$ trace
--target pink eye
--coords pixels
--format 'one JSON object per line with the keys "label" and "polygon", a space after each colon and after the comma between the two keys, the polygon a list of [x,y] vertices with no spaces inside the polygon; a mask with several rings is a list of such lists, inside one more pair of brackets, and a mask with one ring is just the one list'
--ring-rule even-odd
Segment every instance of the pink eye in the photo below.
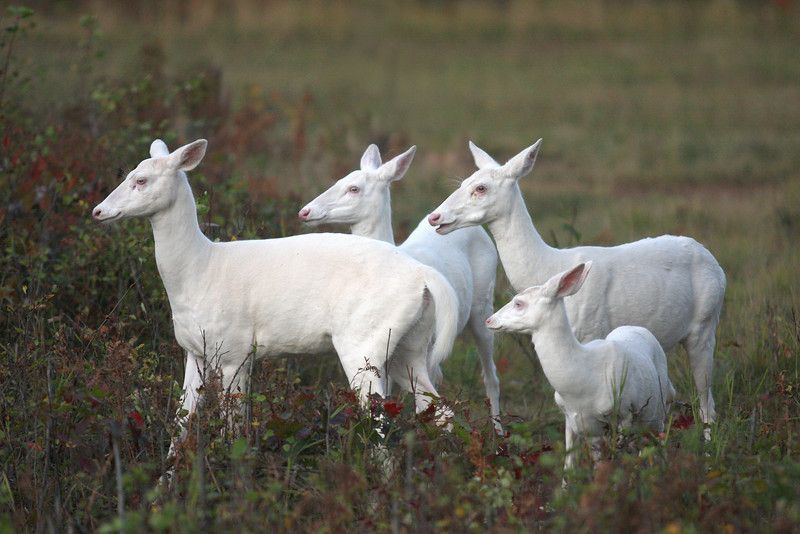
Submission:
{"label": "pink eye", "polygon": [[521,300],[515,300],[514,303],[514,308],[518,310],[521,310],[524,306]]}
{"label": "pink eye", "polygon": [[485,193],[487,188],[486,187],[485,185],[481,184],[482,185],[478,185],[475,189],[475,192],[481,194]]}
{"label": "pink eye", "polygon": [[358,186],[352,186],[349,188],[349,192],[354,193],[359,193],[360,190]]}
{"label": "pink eye", "polygon": [[136,184],[139,185],[144,185],[147,183],[147,179],[145,178],[139,178],[136,180]]}

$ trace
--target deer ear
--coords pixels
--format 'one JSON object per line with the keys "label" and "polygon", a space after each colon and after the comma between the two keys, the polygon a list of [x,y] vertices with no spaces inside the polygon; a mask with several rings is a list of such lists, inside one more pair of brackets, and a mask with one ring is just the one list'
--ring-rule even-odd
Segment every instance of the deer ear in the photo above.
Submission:
{"label": "deer ear", "polygon": [[500,166],[490,155],[476,145],[471,141],[469,141],[469,148],[473,156],[474,162],[479,169],[499,168]]}
{"label": "deer ear", "polygon": [[378,148],[375,144],[370,144],[363,154],[360,162],[361,170],[377,170],[382,164],[380,152]]}
{"label": "deer ear", "polygon": [[164,141],[160,139],[156,139],[151,143],[150,148],[150,154],[152,158],[159,157],[165,157],[169,156],[169,151],[167,146]]}
{"label": "deer ear", "polygon": [[503,170],[506,175],[511,178],[518,179],[530,173],[534,166],[542,141],[540,138],[536,143],[525,149],[511,159],[503,166]]}
{"label": "deer ear", "polygon": [[203,158],[205,154],[208,142],[204,139],[200,139],[186,145],[178,149],[170,155],[174,167],[178,170],[189,171],[195,168]]}
{"label": "deer ear", "polygon": [[575,294],[582,286],[592,266],[592,262],[590,261],[579,265],[570,270],[554,276],[546,284],[546,288],[545,293],[552,298],[563,298]]}
{"label": "deer ear", "polygon": [[414,158],[416,150],[416,146],[414,145],[405,152],[397,156],[381,166],[379,172],[382,179],[389,181],[396,181],[401,179],[408,170]]}

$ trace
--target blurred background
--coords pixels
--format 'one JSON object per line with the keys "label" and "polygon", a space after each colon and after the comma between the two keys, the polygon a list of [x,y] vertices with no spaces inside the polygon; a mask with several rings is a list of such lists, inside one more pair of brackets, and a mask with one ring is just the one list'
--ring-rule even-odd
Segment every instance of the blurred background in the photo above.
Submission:
{"label": "blurred background", "polygon": [[[129,222],[112,229],[92,226],[88,213],[146,154],[151,139],[162,136],[172,148],[202,136],[211,141],[205,162],[190,175],[206,233],[213,239],[267,238],[309,231],[296,221],[296,210],[352,169],[369,143],[378,143],[385,160],[416,143],[418,154],[406,178],[393,186],[394,225],[399,242],[475,168],[466,145],[470,138],[501,162],[543,137],[536,169],[522,183],[528,206],[543,237],[552,245],[615,244],[666,233],[690,235],[708,247],[728,274],[728,289],[718,340],[715,390],[725,427],[714,453],[727,491],[754,474],[736,475],[734,466],[759,454],[776,460],[796,454],[799,333],[797,275],[800,225],[800,6],[792,0],[629,1],[625,0],[357,1],[30,1],[27,7],[3,7],[0,92],[4,186],[0,198],[0,234],[4,248],[0,292],[4,308],[5,381],[22,367],[29,374],[0,407],[20,406],[54,388],[45,379],[53,366],[71,388],[97,396],[110,383],[132,389],[116,368],[121,353],[136,379],[166,400],[183,361],[172,336],[167,303],[152,258],[152,239],[146,222]],[[514,432],[532,443],[557,443],[560,419],[528,341],[500,335],[497,352],[505,413],[519,417]],[[776,483],[749,496],[750,508],[733,499],[688,505],[698,525],[741,509],[740,527],[795,516],[774,503],[798,490]],[[473,344],[461,341],[445,368],[445,392],[483,414],[481,378]],[[49,415],[33,407],[5,426],[21,448],[15,462],[43,460],[22,443],[40,443]],[[337,361],[285,363],[303,384],[342,383]],[[670,372],[684,401],[691,402],[691,381],[683,352],[671,359]],[[123,421],[132,408],[150,417],[132,394],[97,412]],[[86,517],[106,517],[112,504],[90,502]],[[502,274],[498,278],[497,305],[512,295]],[[149,434],[153,452],[164,443],[164,420],[159,434]],[[18,501],[37,502],[35,490],[12,493]],[[102,457],[102,439],[81,454]],[[91,373],[78,364],[88,358],[94,363]],[[111,490],[108,476],[96,486]],[[719,504],[719,515],[701,515]]]}
{"label": "blurred background", "polygon": [[[471,138],[502,159],[543,136],[545,145],[536,181],[587,190],[611,188],[620,194],[685,186],[730,188],[782,183],[798,169],[798,82],[798,15],[792,1],[629,2],[625,1],[513,1],[347,2],[325,1],[281,2],[241,1],[33,2],[39,27],[19,49],[35,66],[27,93],[33,104],[51,109],[54,102],[94,90],[83,96],[102,102],[105,95],[91,86],[94,80],[167,78],[192,80],[201,73],[213,97],[192,109],[194,122],[217,111],[213,107],[283,106],[295,128],[302,121],[308,158],[321,160],[326,146],[337,148],[337,157],[356,156],[368,142],[377,141],[392,151],[413,142],[421,147],[415,175],[458,164],[459,175],[469,170],[464,141]],[[298,180],[328,179],[333,170],[309,167],[279,180],[290,189]],[[268,135],[269,123],[248,133],[246,142],[254,143]],[[264,157],[262,168],[280,164],[255,152],[247,157]]]}

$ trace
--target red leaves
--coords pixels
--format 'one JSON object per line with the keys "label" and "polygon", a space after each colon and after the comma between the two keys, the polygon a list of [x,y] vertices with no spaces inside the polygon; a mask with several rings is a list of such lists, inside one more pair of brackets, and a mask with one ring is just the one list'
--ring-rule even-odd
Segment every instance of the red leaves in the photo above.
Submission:
{"label": "red leaves", "polygon": [[33,183],[37,182],[46,168],[47,167],[47,163],[43,157],[39,157],[35,162],[31,170],[30,178]]}
{"label": "red leaves", "polygon": [[426,409],[418,413],[417,416],[418,420],[428,423],[433,421],[435,417],[436,408],[434,403],[430,403]]}
{"label": "red leaves", "polygon": [[133,427],[139,430],[143,429],[145,424],[145,420],[139,411],[133,410],[128,414],[129,424]]}
{"label": "red leaves", "polygon": [[503,356],[497,360],[496,365],[497,370],[498,374],[502,375],[506,373],[509,369],[510,365],[510,361],[507,357]]}
{"label": "red leaves", "polygon": [[691,414],[685,415],[682,414],[677,417],[673,419],[671,428],[682,430],[693,426],[694,422],[693,416]]}
{"label": "red leaves", "polygon": [[383,404],[384,410],[389,417],[392,418],[396,417],[403,409],[403,403],[398,403],[392,400],[386,400]]}
{"label": "red leaves", "polygon": [[487,456],[483,451],[484,447],[485,439],[478,430],[473,428],[470,433],[470,440],[465,452],[470,461],[475,468],[479,476],[483,476],[484,471],[489,467],[491,460],[491,455]]}
{"label": "red leaves", "polygon": [[522,452],[519,455],[524,465],[537,465],[541,456],[544,452],[550,452],[554,449],[549,445],[545,445],[537,451],[533,452],[528,451]]}

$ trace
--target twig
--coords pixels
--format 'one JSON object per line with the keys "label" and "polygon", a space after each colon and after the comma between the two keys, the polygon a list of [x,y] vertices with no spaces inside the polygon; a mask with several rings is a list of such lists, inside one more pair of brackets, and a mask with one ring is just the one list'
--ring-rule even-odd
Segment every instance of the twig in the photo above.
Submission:
{"label": "twig", "polygon": [[390,327],[388,333],[385,356],[385,366],[386,384],[384,392],[385,397],[388,397],[390,394],[390,382],[389,375],[390,363],[390,359],[389,350],[392,331]]}
{"label": "twig", "polygon": [[202,430],[202,423],[200,419],[203,407],[200,402],[196,404],[196,440],[197,442],[195,464],[197,472],[198,494],[198,502],[199,528],[201,532],[207,531],[206,518],[206,499],[205,468],[206,458],[204,448],[204,434]]}
{"label": "twig", "polygon": [[4,96],[10,62],[16,36],[19,30],[20,17],[17,17],[16,24],[16,31],[10,33],[11,35],[4,62],[2,74],[2,78],[0,81],[0,107],[2,107],[2,103]]}
{"label": "twig", "polygon": [[750,416],[749,426],[748,447],[748,453],[752,454],[756,425],[756,407],[754,406]]}
{"label": "twig", "polygon": [[117,512],[120,523],[120,529],[125,525],[125,507],[122,466],[119,446],[117,434],[120,432],[115,421],[112,425],[111,433],[113,456],[114,456],[117,500]]}

